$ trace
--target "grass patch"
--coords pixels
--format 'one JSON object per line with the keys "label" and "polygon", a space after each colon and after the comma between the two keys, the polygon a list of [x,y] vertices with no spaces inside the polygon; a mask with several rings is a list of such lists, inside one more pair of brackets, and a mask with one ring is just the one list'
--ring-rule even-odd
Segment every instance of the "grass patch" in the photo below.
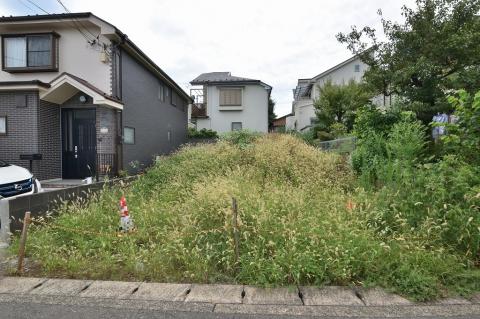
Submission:
{"label": "grass patch", "polygon": [[[56,217],[46,223],[36,222],[29,237],[27,252],[41,267],[41,275],[57,277],[177,282],[258,284],[267,286],[299,284],[303,285],[352,284],[379,285],[418,300],[426,300],[453,292],[467,292],[478,288],[480,277],[466,258],[440,246],[426,246],[423,241],[410,234],[390,236],[378,232],[371,224],[372,217],[364,193],[355,190],[355,180],[345,159],[339,155],[320,151],[289,135],[269,135],[252,139],[240,138],[225,139],[217,144],[183,148],[172,156],[163,158],[141,178],[129,186],[119,186],[103,191],[87,202],[79,202],[63,206]],[[117,237],[115,232],[118,227],[118,200],[123,193],[127,198],[129,207],[138,231],[126,237]],[[239,208],[240,257],[236,265],[232,229],[231,198],[236,197]],[[362,204],[355,207],[346,203],[363,197]]]}

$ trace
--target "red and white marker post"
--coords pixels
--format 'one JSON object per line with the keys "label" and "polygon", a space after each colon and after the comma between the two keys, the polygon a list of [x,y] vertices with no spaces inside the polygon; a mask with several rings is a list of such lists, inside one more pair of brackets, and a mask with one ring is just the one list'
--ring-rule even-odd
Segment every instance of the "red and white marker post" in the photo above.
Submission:
{"label": "red and white marker post", "polygon": [[133,227],[132,221],[131,221],[129,213],[125,196],[122,196],[119,203],[120,209],[120,230],[125,233],[129,232]]}

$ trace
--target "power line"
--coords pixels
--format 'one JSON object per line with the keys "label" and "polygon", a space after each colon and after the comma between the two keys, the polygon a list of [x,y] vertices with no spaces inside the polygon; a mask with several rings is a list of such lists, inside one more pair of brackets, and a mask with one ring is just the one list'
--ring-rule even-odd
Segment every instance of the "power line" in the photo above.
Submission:
{"label": "power line", "polygon": [[[88,43],[92,43],[92,39],[91,39],[79,28],[74,23],[73,27],[78,30],[87,41]],[[43,12],[49,15],[51,15],[51,13],[50,13],[41,7],[32,0],[26,0],[30,3]],[[58,19],[59,21],[61,20],[59,19]],[[72,22],[74,22],[73,20]]]}
{"label": "power line", "polygon": [[28,5],[21,0],[16,0],[31,11],[35,13],[36,11],[33,9]]}
{"label": "power line", "polygon": [[47,14],[51,14],[45,10],[32,1],[31,0],[27,0],[27,1],[42,11]]}
{"label": "power line", "polygon": [[[89,33],[94,37],[95,40],[96,38],[98,42],[99,40],[99,35],[101,34],[96,35],[93,33],[78,20],[74,18],[73,19],[74,23],[75,21]],[[58,3],[62,6],[66,13],[71,13],[71,12],[61,0],[57,0]]]}

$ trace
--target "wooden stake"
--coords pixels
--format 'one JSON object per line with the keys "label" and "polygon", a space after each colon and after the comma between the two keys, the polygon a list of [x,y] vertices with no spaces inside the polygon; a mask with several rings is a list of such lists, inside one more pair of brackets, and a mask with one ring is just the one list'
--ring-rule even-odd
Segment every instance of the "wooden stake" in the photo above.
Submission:
{"label": "wooden stake", "polygon": [[239,246],[238,227],[238,210],[237,203],[236,199],[232,197],[232,202],[233,222],[233,235],[234,239],[235,259],[235,264],[237,264],[239,259]]}
{"label": "wooden stake", "polygon": [[19,245],[18,260],[18,265],[17,269],[18,273],[22,274],[24,270],[24,263],[25,249],[27,238],[28,225],[30,224],[30,212],[26,212],[23,221],[23,227],[22,231]]}

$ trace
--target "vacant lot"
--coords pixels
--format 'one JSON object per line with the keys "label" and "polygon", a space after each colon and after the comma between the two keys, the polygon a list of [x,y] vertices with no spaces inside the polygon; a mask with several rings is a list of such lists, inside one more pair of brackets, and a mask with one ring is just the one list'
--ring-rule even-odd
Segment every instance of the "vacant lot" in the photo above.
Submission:
{"label": "vacant lot", "polygon": [[[450,293],[467,292],[480,283],[480,277],[468,260],[446,247],[424,245],[428,234],[419,239],[411,234],[390,236],[378,233],[371,225],[369,194],[355,188],[356,182],[345,159],[337,155],[322,152],[289,135],[268,135],[248,144],[248,139],[240,144],[224,141],[214,145],[187,147],[170,157],[163,159],[132,185],[104,191],[87,203],[79,202],[63,207],[58,216],[44,223],[39,220],[30,235],[27,250],[31,257],[39,263],[39,274],[57,277],[213,283],[220,282],[268,285],[286,285],[301,284],[380,285],[416,299],[429,299]],[[126,196],[129,209],[139,230],[127,236],[118,237],[118,201],[122,193]],[[232,196],[238,201],[239,258],[236,262],[233,231]]]}

